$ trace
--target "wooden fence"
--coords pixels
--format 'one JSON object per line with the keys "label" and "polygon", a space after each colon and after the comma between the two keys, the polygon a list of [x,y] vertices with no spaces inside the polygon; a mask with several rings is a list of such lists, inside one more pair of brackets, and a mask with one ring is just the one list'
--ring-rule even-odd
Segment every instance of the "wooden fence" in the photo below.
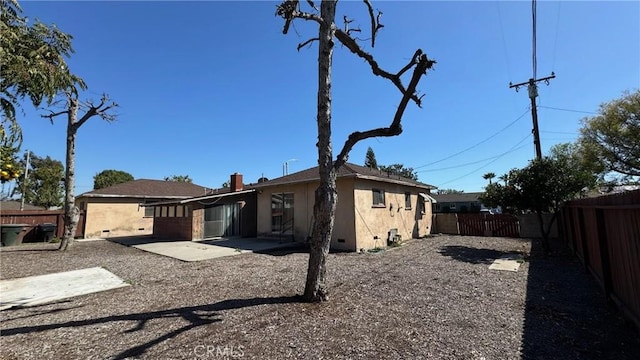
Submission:
{"label": "wooden fence", "polygon": [[[26,210],[22,211],[16,210],[0,211],[0,212],[0,224],[26,224],[24,233],[20,235],[19,241],[27,242],[30,241],[36,241],[40,238],[37,229],[38,225],[46,223],[52,224],[56,224],[57,228],[55,236],[62,238],[64,231],[64,210]],[[81,211],[75,238],[84,237],[85,221],[85,212]]]}
{"label": "wooden fence", "polygon": [[560,216],[564,238],[583,263],[586,271],[590,272],[604,291],[607,301],[611,300],[640,328],[640,190],[593,198],[576,200],[565,203]]}

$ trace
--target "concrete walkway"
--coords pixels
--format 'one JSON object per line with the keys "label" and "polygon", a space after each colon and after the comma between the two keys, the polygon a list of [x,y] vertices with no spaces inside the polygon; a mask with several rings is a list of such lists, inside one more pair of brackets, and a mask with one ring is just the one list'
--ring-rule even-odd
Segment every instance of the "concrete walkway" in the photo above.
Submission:
{"label": "concrete walkway", "polygon": [[154,239],[150,237],[133,237],[129,238],[110,238],[109,241],[115,242],[142,250],[188,262],[206,260],[246,253],[260,252],[292,247],[297,247],[302,246],[302,244],[289,241],[285,242],[275,239],[241,238],[217,239],[198,241],[165,241]]}
{"label": "concrete walkway", "polygon": [[34,306],[77,296],[128,286],[124,281],[112,273],[99,267],[85,269],[13,279],[0,280],[0,310],[16,307]]}

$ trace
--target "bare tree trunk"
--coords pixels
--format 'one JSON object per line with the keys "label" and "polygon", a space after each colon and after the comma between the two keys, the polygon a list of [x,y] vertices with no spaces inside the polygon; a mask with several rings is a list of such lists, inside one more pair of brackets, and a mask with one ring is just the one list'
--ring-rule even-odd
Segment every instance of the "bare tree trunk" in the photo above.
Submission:
{"label": "bare tree trunk", "polygon": [[64,225],[64,233],[63,238],[60,244],[59,250],[67,250],[73,242],[75,235],[79,219],[79,210],[75,204],[75,149],[77,129],[78,129],[76,120],[79,104],[77,99],[69,95],[69,107],[67,129],[65,182],[65,202]]}
{"label": "bare tree trunk", "polygon": [[315,223],[313,231],[313,237],[310,244],[310,255],[304,297],[306,301],[324,301],[328,299],[328,294],[325,282],[326,268],[326,258],[328,254],[332,235],[337,200],[336,181],[336,171],[333,165],[333,159],[331,137],[331,72],[335,27],[334,23],[336,6],[336,1],[321,1],[321,17],[325,20],[320,24],[319,37],[319,64],[317,118],[318,136],[318,155],[320,184],[315,193],[315,200],[314,211]]}

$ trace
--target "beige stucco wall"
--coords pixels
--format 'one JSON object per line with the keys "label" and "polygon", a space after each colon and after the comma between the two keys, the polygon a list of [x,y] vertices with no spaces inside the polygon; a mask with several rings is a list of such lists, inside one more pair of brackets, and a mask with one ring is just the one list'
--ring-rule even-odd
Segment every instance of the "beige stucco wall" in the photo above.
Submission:
{"label": "beige stucco wall", "polygon": [[139,206],[139,201],[134,199],[102,198],[83,198],[78,201],[84,203],[86,215],[85,238],[93,238],[152,234],[153,230],[153,217],[144,217],[145,209]]}
{"label": "beige stucco wall", "polygon": [[[425,189],[421,189],[394,184],[365,180],[357,180],[354,190],[357,246],[356,250],[387,246],[388,232],[392,229],[397,229],[403,240],[422,237],[430,234],[432,222],[432,211],[430,202],[425,202],[423,209],[419,205],[419,193],[429,193]],[[385,194],[385,207],[373,207],[372,188],[384,190]],[[411,209],[405,209],[405,192],[411,192]]]}
{"label": "beige stucco wall", "polygon": [[[389,229],[397,228],[403,240],[424,236],[431,233],[432,219],[431,203],[426,202],[423,210],[418,207],[419,192],[429,193],[424,189],[353,178],[343,178],[337,180],[338,202],[331,244],[331,249],[353,251],[386,246]],[[273,193],[294,192],[294,237],[296,241],[305,241],[311,233],[314,199],[314,193],[317,186],[317,183],[292,184],[265,188],[258,191],[258,212],[257,231],[259,236],[271,236],[271,197]],[[382,208],[372,207],[372,188],[385,190],[386,207]],[[411,200],[412,206],[410,210],[405,209],[405,192],[411,192]],[[393,212],[388,208],[393,204]]]}
{"label": "beige stucco wall", "polygon": [[[318,183],[302,183],[269,187],[258,190],[257,203],[257,230],[258,236],[267,236],[272,235],[271,228],[271,195],[275,193],[294,193],[294,237],[296,241],[304,242],[311,233],[311,229],[313,218],[314,193]],[[338,190],[338,206],[336,212],[336,218],[331,245],[332,249],[355,250],[354,216],[353,207],[352,179],[340,179],[337,184]]]}

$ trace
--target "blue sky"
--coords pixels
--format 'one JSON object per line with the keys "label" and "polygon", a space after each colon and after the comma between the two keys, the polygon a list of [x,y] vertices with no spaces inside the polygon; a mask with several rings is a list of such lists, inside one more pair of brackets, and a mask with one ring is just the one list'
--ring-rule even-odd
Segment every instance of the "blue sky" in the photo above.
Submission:
{"label": "blue sky", "polygon": [[[317,165],[316,133],[317,46],[296,51],[296,46],[314,35],[317,25],[298,21],[288,35],[281,34],[283,20],[274,16],[276,1],[194,2],[160,1],[120,2],[103,1],[51,2],[22,1],[25,15],[52,24],[73,35],[75,53],[69,61],[72,70],[85,79],[90,88],[84,97],[97,100],[106,92],[120,105],[118,121],[109,124],[95,117],[80,129],[77,144],[77,193],[93,190],[93,176],[104,169],[124,170],[139,178],[161,179],[172,174],[188,175],[200,186],[219,187],[233,172],[242,172],[246,183],[281,176],[285,160],[291,173]],[[373,6],[383,11],[381,30],[374,49],[363,43],[383,68],[396,73],[419,47],[439,63],[420,83],[419,90],[425,94],[422,110],[411,103],[403,119],[404,132],[398,137],[365,140],[353,148],[349,162],[363,164],[368,145],[374,149],[379,164],[401,163],[419,170],[419,181],[445,188],[480,192],[486,183],[481,176],[489,170],[500,175],[515,167],[523,167],[534,155],[527,90],[513,91],[507,84],[527,81],[532,76],[531,1],[470,2],[450,1],[373,1]],[[582,118],[597,110],[600,103],[620,97],[623,91],[640,87],[640,2],[610,2],[539,1],[537,7],[537,77],[555,72],[557,78],[539,88],[539,119],[543,154],[554,144],[575,140]],[[333,131],[334,153],[338,152],[350,132],[389,125],[401,95],[394,86],[384,79],[373,76],[368,65],[339,45],[335,51],[333,75]],[[23,148],[64,161],[65,145],[65,124],[62,118],[52,125],[26,104],[20,121],[25,136]],[[337,16],[348,15],[367,33],[369,19],[361,1],[340,1]],[[557,110],[552,108],[582,111],[587,113]]]}

